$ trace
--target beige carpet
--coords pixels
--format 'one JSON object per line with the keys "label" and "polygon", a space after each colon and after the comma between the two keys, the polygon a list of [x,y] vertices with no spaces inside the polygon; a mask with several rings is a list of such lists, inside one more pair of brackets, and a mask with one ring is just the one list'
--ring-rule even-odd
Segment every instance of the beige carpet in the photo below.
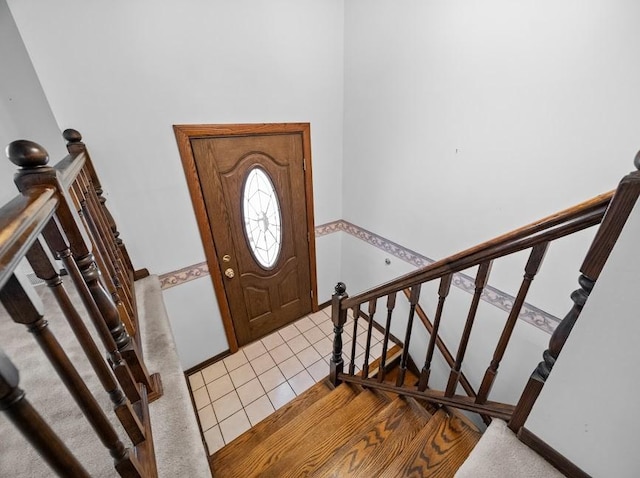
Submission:
{"label": "beige carpet", "polygon": [[494,419],[468,458],[455,475],[456,478],[560,478],[564,476],[528,447],[519,441],[515,434],[508,428],[505,421]]}
{"label": "beige carpet", "polygon": [[[179,364],[157,277],[152,276],[136,283],[145,358],[150,372],[160,372],[163,380],[165,395],[150,406],[152,425],[160,477],[210,477],[206,456],[188,393],[184,376]],[[0,305],[0,346],[20,370],[20,384],[29,400],[62,438],[93,477],[117,477],[109,452],[99,442],[93,431],[33,338],[24,327],[13,323]],[[126,446],[131,445],[112,411],[112,405],[99,383],[60,311],[55,300],[47,287],[39,286],[37,290],[43,300],[50,327],[114,425]],[[28,478],[53,476],[53,473],[4,415],[0,412],[0,477]],[[81,303],[73,287],[67,288],[77,304]],[[86,315],[82,306],[78,306],[81,313]]]}

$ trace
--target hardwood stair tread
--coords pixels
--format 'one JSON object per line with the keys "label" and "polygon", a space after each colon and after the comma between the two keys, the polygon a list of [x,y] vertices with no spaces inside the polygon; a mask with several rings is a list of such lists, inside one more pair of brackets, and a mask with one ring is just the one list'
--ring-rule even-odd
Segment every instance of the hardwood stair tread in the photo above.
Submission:
{"label": "hardwood stair tread", "polygon": [[374,476],[394,459],[396,455],[410,443],[414,437],[427,423],[431,417],[429,413],[413,400],[408,400],[398,397],[381,410],[375,418],[358,434],[354,434],[335,457],[329,460],[315,472],[313,476],[322,478],[359,477],[368,478]]}
{"label": "hardwood stair tread", "polygon": [[[349,385],[343,384],[331,392],[324,395],[314,402],[308,397],[309,391],[301,395],[304,399],[283,408],[288,408],[292,416],[288,417],[287,409],[279,414],[279,418],[272,420],[266,425],[256,430],[257,427],[252,428],[210,457],[209,462],[214,476],[229,477],[242,477],[255,476],[256,472],[270,465],[272,461],[276,461],[285,453],[288,446],[296,448],[295,444],[290,442],[299,432],[311,430],[320,425],[338,410],[350,404],[357,394]],[[300,413],[293,413],[297,408]],[[303,409],[298,408],[304,405]]]}
{"label": "hardwood stair tread", "polygon": [[379,476],[387,478],[414,477],[452,477],[462,464],[480,438],[480,433],[458,417],[449,415],[443,410],[439,410],[408,446]]}
{"label": "hardwood stair tread", "polygon": [[[290,440],[296,444],[291,453],[284,453],[278,460],[272,461],[271,465],[261,471],[262,476],[270,476],[282,478],[289,477],[294,478],[306,476],[314,476],[315,470],[340,451],[344,444],[350,440],[353,435],[360,435],[369,425],[370,421],[377,413],[389,403],[383,398],[366,390],[357,395],[350,403],[343,407],[334,409],[334,413],[320,423],[316,427],[310,428],[303,423],[297,434],[291,433]],[[301,453],[301,449],[306,451]]]}

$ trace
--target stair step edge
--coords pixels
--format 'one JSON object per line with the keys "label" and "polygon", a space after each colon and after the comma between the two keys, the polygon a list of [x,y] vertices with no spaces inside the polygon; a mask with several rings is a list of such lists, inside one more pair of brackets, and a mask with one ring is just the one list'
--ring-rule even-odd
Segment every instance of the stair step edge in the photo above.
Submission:
{"label": "stair step edge", "polygon": [[209,461],[213,471],[224,477],[226,470],[245,465],[244,461],[251,460],[246,450],[251,450],[256,454],[260,450],[268,449],[270,443],[280,444],[286,437],[289,429],[298,427],[301,421],[307,429],[311,429],[332,414],[337,408],[352,401],[357,395],[351,388],[345,385],[341,385],[328,394],[311,404],[295,416],[278,426],[276,421],[268,436],[263,432],[259,434],[250,429],[210,457]]}
{"label": "stair step edge", "polygon": [[321,466],[313,476],[323,478],[348,476],[354,478],[359,476],[368,478],[375,475],[380,469],[393,460],[426,424],[431,417],[419,410],[419,405],[414,405],[400,398],[396,398],[379,411],[375,417],[361,428],[360,434],[354,436],[341,447],[341,453],[335,455]]}
{"label": "stair step edge", "polygon": [[[323,465],[327,458],[332,456],[355,435],[361,434],[368,425],[371,419],[379,414],[388,404],[385,400],[367,390],[356,396],[345,406],[337,410],[317,427],[314,432],[308,433],[309,429],[303,422],[295,430],[295,425],[292,421],[287,428],[291,434],[287,437],[287,441],[297,446],[289,448],[290,453],[283,454],[260,472],[264,476],[292,477],[299,476],[309,476],[314,470]],[[308,453],[301,453],[300,450],[306,450]]]}
{"label": "stair step edge", "polygon": [[[397,478],[405,476],[408,470],[423,474],[420,476],[441,477],[453,476],[455,470],[460,467],[479,439],[480,434],[457,417],[448,415],[444,409],[440,409],[420,432],[414,438],[410,445],[380,474],[380,478]],[[444,447],[439,444],[432,445],[443,433],[442,426],[449,432],[444,442],[448,444],[452,442],[451,434],[455,426],[463,427],[458,435],[460,439],[460,444],[466,448],[461,454],[458,447],[453,447],[445,450],[444,453],[440,453]],[[421,461],[425,461],[435,468],[422,469]],[[436,451],[436,461],[428,452]],[[459,463],[449,463],[455,458]],[[469,442],[474,442],[471,446]],[[440,460],[437,459],[440,454]]]}

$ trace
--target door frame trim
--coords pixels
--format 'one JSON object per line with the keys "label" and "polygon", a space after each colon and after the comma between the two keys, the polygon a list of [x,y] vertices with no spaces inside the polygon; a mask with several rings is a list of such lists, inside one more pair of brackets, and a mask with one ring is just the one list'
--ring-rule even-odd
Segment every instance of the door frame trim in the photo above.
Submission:
{"label": "door frame trim", "polygon": [[317,280],[312,175],[310,133],[310,123],[263,123],[259,124],[187,124],[173,125],[175,136],[199,230],[211,279],[219,306],[223,324],[231,353],[238,351],[238,341],[225,291],[222,273],[211,230],[211,225],[209,220],[190,142],[191,138],[206,138],[300,133],[302,137],[305,166],[304,174],[305,184],[305,196],[309,253],[309,269],[312,293],[311,303],[313,312],[318,310]]}

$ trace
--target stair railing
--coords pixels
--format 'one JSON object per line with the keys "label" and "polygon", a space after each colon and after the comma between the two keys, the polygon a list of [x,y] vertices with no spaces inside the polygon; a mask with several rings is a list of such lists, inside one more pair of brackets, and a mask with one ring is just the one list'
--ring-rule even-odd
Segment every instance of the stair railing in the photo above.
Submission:
{"label": "stair railing", "polygon": [[[13,142],[6,148],[9,159],[20,167],[14,179],[21,194],[0,209],[0,300],[13,320],[26,326],[33,335],[113,460],[116,471],[123,477],[157,477],[148,410],[149,401],[160,396],[162,389],[158,374],[149,375],[142,357],[133,283],[135,274],[123,243],[119,240],[113,219],[106,208],[94,168],[77,132],[68,129],[64,134],[70,154],[54,167],[48,165],[48,154],[39,144],[23,140]],[[17,370],[5,353],[0,353],[0,407],[59,476],[90,476],[41,416],[31,406],[20,388]],[[124,428],[132,447],[127,447],[111,424],[45,320],[45,314],[29,287],[24,285],[14,270],[25,256],[36,276],[49,286],[104,390],[111,400],[115,414]],[[71,301],[57,267],[50,257],[61,260],[80,296],[107,354],[106,362],[85,323],[83,314]]]}
{"label": "stair railing", "polygon": [[[438,405],[446,405],[509,421],[509,426],[516,431],[523,425],[560,351],[608,257],[640,193],[640,172],[635,171],[623,178],[616,190],[599,196],[417,270],[352,297],[347,296],[345,284],[339,283],[332,298],[332,320],[334,327],[334,341],[330,369],[330,378],[335,385],[343,381],[423,399]],[[490,392],[530,286],[539,270],[550,243],[558,239],[601,223],[580,270],[582,274],[579,279],[580,289],[572,294],[575,305],[558,326],[551,338],[549,348],[527,384],[517,405],[508,404],[489,400]],[[488,282],[493,261],[514,253],[529,250],[523,279],[478,390],[474,391],[462,371],[464,361],[481,296]],[[387,311],[380,370],[377,377],[354,374],[354,354],[348,357],[342,354],[342,334],[349,308],[357,318],[359,311],[366,306],[372,318],[379,300],[386,298]],[[455,356],[449,352],[439,333],[453,274],[477,266],[474,293]],[[396,301],[396,294],[405,291],[410,304],[400,368],[395,384],[384,381],[385,354]],[[414,317],[416,311],[431,335],[417,384],[404,384]],[[436,345],[451,367],[445,390],[429,389],[431,365]],[[433,281],[439,281],[437,306],[433,323],[429,321],[419,304],[421,285]],[[367,340],[363,370],[368,366],[370,341]],[[349,370],[344,373],[344,361],[351,359]],[[640,152],[635,161],[636,168],[640,170]],[[460,384],[467,395],[456,394]]]}

